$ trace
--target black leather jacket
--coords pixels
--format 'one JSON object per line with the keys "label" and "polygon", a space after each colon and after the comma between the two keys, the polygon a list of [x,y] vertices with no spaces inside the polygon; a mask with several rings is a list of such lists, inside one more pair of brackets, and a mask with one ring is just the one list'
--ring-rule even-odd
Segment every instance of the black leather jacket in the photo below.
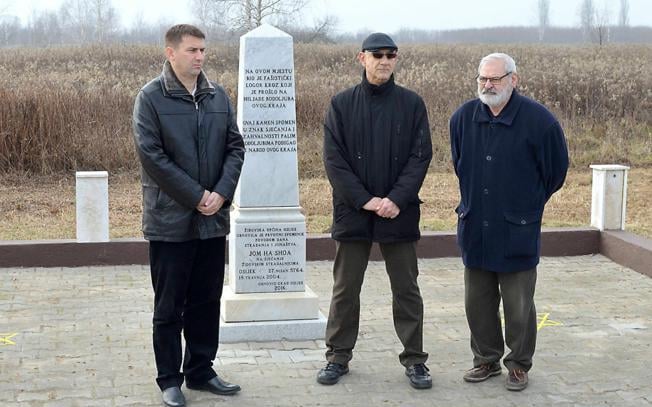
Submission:
{"label": "black leather jacket", "polygon": [[[184,241],[225,236],[229,231],[229,208],[239,177],[244,158],[244,143],[237,126],[234,111],[226,93],[219,85],[209,82],[203,72],[199,76],[194,97],[188,92],[175,75],[167,60],[161,75],[144,86],[136,97],[133,115],[133,128],[136,148],[142,167],[143,211],[142,227],[145,239],[161,241]],[[204,190],[216,192],[227,199],[222,208],[214,216],[204,216],[195,209],[203,196]]]}

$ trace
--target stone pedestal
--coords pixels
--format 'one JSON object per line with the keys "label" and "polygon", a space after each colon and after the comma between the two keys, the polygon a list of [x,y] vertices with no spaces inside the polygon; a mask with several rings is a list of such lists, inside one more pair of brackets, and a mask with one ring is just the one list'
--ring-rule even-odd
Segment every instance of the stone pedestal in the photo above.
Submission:
{"label": "stone pedestal", "polygon": [[627,191],[627,178],[629,167],[620,165],[590,165],[593,170],[592,193],[591,218],[591,226],[595,227],[602,231],[607,230],[624,230],[625,226],[626,205]]}
{"label": "stone pedestal", "polygon": [[109,242],[109,218],[108,195],[108,173],[105,171],[94,171],[90,172],[76,172],[76,232],[77,242]]}
{"label": "stone pedestal", "polygon": [[238,94],[238,124],[245,142],[246,152],[240,180],[234,196],[234,209],[231,214],[231,234],[229,240],[229,286],[224,288],[221,306],[221,342],[323,339],[326,320],[319,310],[318,296],[304,284],[305,273],[306,226],[299,202],[293,49],[292,37],[270,25],[263,25],[241,37]]}

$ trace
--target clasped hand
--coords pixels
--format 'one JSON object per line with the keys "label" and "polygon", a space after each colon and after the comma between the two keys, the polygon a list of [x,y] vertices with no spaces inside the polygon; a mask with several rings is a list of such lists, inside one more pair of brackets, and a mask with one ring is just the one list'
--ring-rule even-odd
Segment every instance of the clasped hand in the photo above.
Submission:
{"label": "clasped hand", "polygon": [[196,208],[202,215],[209,216],[213,215],[219,211],[225,202],[225,198],[219,194],[215,192],[210,192],[205,190],[202,198],[200,202]]}
{"label": "clasped hand", "polygon": [[399,215],[400,211],[397,205],[388,198],[384,198],[374,197],[367,202],[363,207],[363,209],[374,212],[379,216],[385,218],[394,219]]}

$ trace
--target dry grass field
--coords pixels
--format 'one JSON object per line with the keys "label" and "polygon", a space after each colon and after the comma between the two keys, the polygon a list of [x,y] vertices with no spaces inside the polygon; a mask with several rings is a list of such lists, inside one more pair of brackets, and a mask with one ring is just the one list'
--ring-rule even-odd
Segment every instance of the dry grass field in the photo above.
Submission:
{"label": "dry grass field", "polygon": [[[0,188],[3,192],[0,202],[0,240],[18,240],[75,238],[75,181],[73,173],[60,178],[49,176],[24,177],[4,176],[0,182]],[[549,202],[544,217],[544,227],[569,226],[587,226],[590,222],[591,172],[589,168],[570,171],[566,184]],[[140,237],[141,197],[139,178],[132,174],[109,176],[110,238]],[[425,202],[422,208],[422,230],[441,230],[454,231],[457,217],[453,211],[458,202],[456,179],[451,172],[430,172],[421,191],[421,197]],[[632,169],[629,176],[627,218],[627,230],[652,239],[652,210],[649,203],[652,193],[652,169]],[[331,219],[330,189],[327,181],[319,177],[300,181],[300,201],[307,219],[308,231],[312,233],[328,233]]]}
{"label": "dry grass field", "polygon": [[[140,191],[138,185],[138,166],[131,135],[131,115],[133,100],[138,89],[162,70],[162,50],[148,46],[105,46],[29,49],[3,49],[0,58],[0,239],[74,238],[74,170],[107,170],[110,174],[111,236],[116,237],[140,237]],[[455,180],[450,170],[447,123],[451,114],[463,101],[474,97],[476,64],[483,55],[498,50],[510,53],[517,61],[521,79],[521,92],[547,105],[559,119],[567,135],[572,168],[565,188],[552,199],[545,215],[546,226],[588,225],[591,194],[589,164],[619,163],[632,166],[629,188],[628,229],[652,237],[652,90],[652,45],[636,45],[599,47],[511,45],[493,47],[469,45],[428,45],[401,46],[396,81],[422,94],[428,108],[435,156],[423,191],[423,229],[428,230],[453,230],[455,222],[453,211],[458,199]],[[296,45],[295,50],[299,162],[302,201],[310,232],[326,232],[330,223],[330,198],[321,160],[322,118],[332,95],[360,81],[361,69],[355,62],[356,46]],[[222,84],[236,101],[238,47],[220,47],[209,49],[206,70],[210,78]]]}

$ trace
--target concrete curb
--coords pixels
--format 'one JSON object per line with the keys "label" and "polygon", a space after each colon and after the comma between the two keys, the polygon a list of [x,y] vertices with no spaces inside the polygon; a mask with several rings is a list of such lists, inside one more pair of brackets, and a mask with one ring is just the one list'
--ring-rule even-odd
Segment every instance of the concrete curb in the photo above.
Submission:
{"label": "concrete curb", "polygon": [[[148,242],[142,239],[114,239],[109,242],[93,243],[78,243],[73,240],[0,241],[0,268],[15,267],[67,267],[111,265],[148,264]],[[542,256],[570,256],[600,253],[600,232],[592,228],[558,228],[544,230],[542,234]],[[452,232],[424,232],[418,244],[417,253],[420,258],[460,257],[460,253],[456,243],[456,235]],[[306,261],[333,260],[335,251],[335,244],[328,234],[310,234],[307,240]],[[372,249],[371,260],[383,259],[376,245]]]}

